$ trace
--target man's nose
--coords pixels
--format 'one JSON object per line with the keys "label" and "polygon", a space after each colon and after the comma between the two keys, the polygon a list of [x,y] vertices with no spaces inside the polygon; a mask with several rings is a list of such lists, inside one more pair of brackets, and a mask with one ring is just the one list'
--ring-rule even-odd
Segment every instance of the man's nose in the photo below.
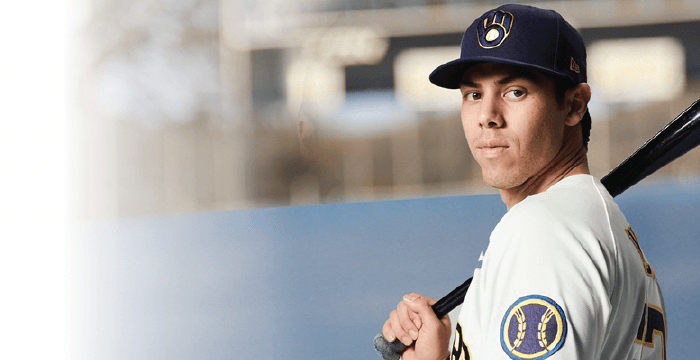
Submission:
{"label": "man's nose", "polygon": [[482,104],[479,115],[479,126],[483,128],[498,128],[503,126],[504,122],[501,111],[501,105],[498,96],[485,96],[482,100]]}

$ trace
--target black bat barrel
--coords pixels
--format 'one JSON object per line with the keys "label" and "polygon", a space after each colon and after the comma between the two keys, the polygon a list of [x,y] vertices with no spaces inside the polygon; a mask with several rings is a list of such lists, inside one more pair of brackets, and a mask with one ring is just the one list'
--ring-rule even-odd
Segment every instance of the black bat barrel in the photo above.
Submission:
{"label": "black bat barrel", "polygon": [[614,198],[630,187],[687,152],[697,146],[700,140],[700,100],[698,100],[685,110],[634,153],[604,177],[600,180]]}

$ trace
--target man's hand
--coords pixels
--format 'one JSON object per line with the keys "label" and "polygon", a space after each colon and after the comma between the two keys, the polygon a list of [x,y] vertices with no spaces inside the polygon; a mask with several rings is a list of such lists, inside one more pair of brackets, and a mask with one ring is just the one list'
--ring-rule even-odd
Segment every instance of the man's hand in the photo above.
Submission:
{"label": "man's hand", "polygon": [[383,336],[390,342],[399,339],[407,348],[402,355],[402,360],[444,360],[449,354],[448,350],[451,331],[451,323],[448,315],[441,319],[437,318],[431,307],[436,300],[416,294],[404,295],[403,300],[397,305],[397,309],[391,312],[390,316],[383,326]]}

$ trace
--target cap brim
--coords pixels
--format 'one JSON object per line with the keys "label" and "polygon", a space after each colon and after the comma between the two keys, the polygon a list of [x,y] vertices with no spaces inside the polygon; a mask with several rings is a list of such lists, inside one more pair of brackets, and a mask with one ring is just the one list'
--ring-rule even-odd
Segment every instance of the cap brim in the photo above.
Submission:
{"label": "cap brim", "polygon": [[438,86],[450,89],[456,89],[460,88],[463,76],[466,69],[472,62],[471,60],[457,59],[438,66],[429,76],[430,82]]}
{"label": "cap brim", "polygon": [[561,76],[571,79],[569,75],[565,73],[556,72],[551,69],[513,60],[494,57],[483,56],[479,57],[474,57],[467,59],[457,59],[441,65],[436,68],[429,76],[430,82],[438,86],[450,89],[459,89],[461,84],[464,73],[469,66],[482,62],[491,63],[496,63],[519,66],[535,69],[552,75]]}

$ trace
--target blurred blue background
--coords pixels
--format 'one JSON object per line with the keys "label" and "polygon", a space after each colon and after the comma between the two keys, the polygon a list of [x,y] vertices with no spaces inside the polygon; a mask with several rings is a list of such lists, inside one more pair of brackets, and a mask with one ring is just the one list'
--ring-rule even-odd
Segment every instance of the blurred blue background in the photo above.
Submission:
{"label": "blurred blue background", "polygon": [[[438,299],[473,274],[480,252],[486,248],[490,231],[506,211],[497,194],[361,203],[333,204],[214,212],[187,215],[151,216],[95,224],[84,227],[71,252],[73,294],[78,294],[72,304],[77,320],[74,324],[75,345],[68,354],[70,359],[254,359],[258,358],[315,359],[379,359],[372,346],[372,339],[403,294],[415,291]],[[695,312],[698,307],[700,253],[697,236],[700,226],[696,212],[700,207],[700,184],[639,184],[616,199],[630,221],[663,289],[668,317],[668,358],[692,358],[696,352]]]}

